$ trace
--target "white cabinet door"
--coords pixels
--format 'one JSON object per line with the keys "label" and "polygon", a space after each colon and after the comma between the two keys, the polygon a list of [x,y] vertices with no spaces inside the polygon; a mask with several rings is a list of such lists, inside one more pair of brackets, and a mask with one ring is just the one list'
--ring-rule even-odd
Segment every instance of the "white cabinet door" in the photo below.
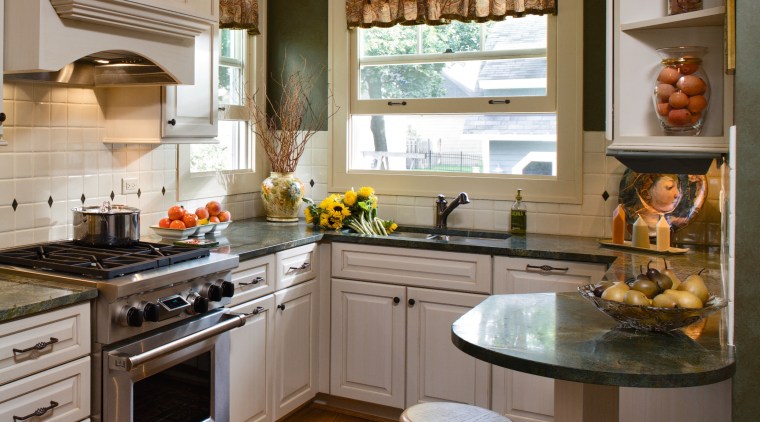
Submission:
{"label": "white cabinet door", "polygon": [[273,294],[232,308],[230,312],[243,313],[258,312],[255,316],[249,318],[245,325],[234,330],[230,334],[230,383],[229,388],[230,410],[230,417],[231,421],[250,422],[269,422],[273,421],[272,393],[274,360],[274,322],[275,300]]}
{"label": "white cabinet door", "polygon": [[218,30],[216,25],[209,25],[208,29],[195,38],[195,83],[191,85],[168,86],[163,89],[163,115],[162,138],[215,138],[218,133],[218,99],[217,95],[218,65]]}
{"label": "white cabinet door", "polygon": [[[608,267],[604,264],[582,263],[578,262],[504,257],[494,257],[494,294],[510,294],[552,292],[568,292],[577,291],[578,286],[595,283],[601,280]],[[554,379],[537,376],[493,366],[493,384],[492,409],[507,416],[515,422],[554,421]]]}
{"label": "white cabinet door", "polygon": [[470,356],[455,347],[451,340],[451,326],[456,319],[487,298],[487,295],[471,294],[409,287],[407,291],[407,350],[406,407],[422,402],[439,401],[450,401],[471,404],[486,408],[490,407],[491,365]]}
{"label": "white cabinet door", "polygon": [[404,408],[405,322],[406,287],[349,280],[332,279],[331,366],[331,394],[340,396],[398,408]]}
{"label": "white cabinet door", "polygon": [[274,416],[277,420],[310,400],[316,395],[318,387],[317,378],[317,320],[318,288],[317,279],[279,291],[275,293],[275,326]]}

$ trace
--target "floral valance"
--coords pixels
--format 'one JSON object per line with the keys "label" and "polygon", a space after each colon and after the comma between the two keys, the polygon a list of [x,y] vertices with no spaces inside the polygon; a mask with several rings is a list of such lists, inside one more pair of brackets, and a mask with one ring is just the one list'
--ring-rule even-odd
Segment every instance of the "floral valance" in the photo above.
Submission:
{"label": "floral valance", "polygon": [[258,0],[220,0],[219,6],[220,10],[219,19],[219,27],[230,29],[247,29],[249,33],[255,34],[259,34],[258,17]]}
{"label": "floral valance", "polygon": [[469,22],[482,22],[494,20],[502,20],[508,16],[557,14],[557,0],[346,0],[347,23],[349,28],[391,27],[397,24],[406,25],[416,25],[423,24],[436,25],[445,24],[453,20]]}

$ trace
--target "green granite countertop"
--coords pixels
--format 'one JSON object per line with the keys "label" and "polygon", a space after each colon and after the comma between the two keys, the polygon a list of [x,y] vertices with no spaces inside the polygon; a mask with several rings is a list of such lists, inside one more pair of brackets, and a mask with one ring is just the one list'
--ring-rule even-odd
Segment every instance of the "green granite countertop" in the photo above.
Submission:
{"label": "green granite countertop", "polygon": [[651,388],[696,386],[715,383],[730,378],[735,371],[734,349],[723,343],[718,319],[709,318],[682,331],[678,330],[667,333],[654,333],[615,329],[616,322],[600,312],[579,295],[574,293],[537,293],[514,295],[495,295],[489,297],[457,320],[452,327],[452,341],[460,349],[478,359],[500,366],[536,375],[582,383]]}
{"label": "green granite countertop", "polygon": [[[483,242],[473,241],[464,242],[415,239],[393,236],[374,237],[328,231],[316,230],[302,221],[298,223],[268,223],[263,217],[233,222],[217,239],[221,245],[214,252],[237,254],[241,261],[320,241],[352,243],[399,247],[422,248],[433,250],[487,254],[492,255],[598,263],[610,265],[605,278],[612,280],[622,280],[635,277],[641,268],[646,272],[646,266],[651,260],[653,266],[663,267],[663,257],[667,259],[668,266],[682,279],[705,268],[702,274],[708,287],[713,294],[724,296],[721,282],[720,257],[717,248],[694,248],[685,254],[677,255],[653,255],[602,247],[595,238],[536,234],[512,236],[504,240]],[[143,236],[140,240],[157,242],[163,240],[155,236]],[[475,235],[483,232],[469,232]]]}
{"label": "green granite countertop", "polygon": [[65,306],[97,298],[97,289],[94,288],[19,276],[0,274],[0,322],[5,322],[14,319],[56,309]]}

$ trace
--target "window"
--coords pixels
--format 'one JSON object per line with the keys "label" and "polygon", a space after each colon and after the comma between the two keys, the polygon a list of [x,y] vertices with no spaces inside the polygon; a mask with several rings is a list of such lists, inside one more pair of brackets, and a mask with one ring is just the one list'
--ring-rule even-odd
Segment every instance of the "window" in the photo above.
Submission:
{"label": "window", "polygon": [[222,29],[219,34],[218,77],[218,101],[219,105],[218,144],[201,144],[183,145],[179,146],[180,199],[188,199],[251,192],[258,189],[262,177],[256,174],[256,167],[261,168],[255,153],[256,145],[248,126],[248,113],[245,104],[246,89],[249,95],[256,90],[256,63],[261,61],[263,36],[249,36],[245,30],[236,30]]}
{"label": "window", "polygon": [[[455,23],[439,26],[397,26],[389,28],[346,30],[345,12],[335,7],[333,43],[335,69],[333,79],[336,99],[341,98],[350,106],[342,107],[339,119],[346,119],[347,125],[335,124],[333,132],[334,159],[331,190],[339,191],[353,185],[372,184],[380,193],[429,196],[467,191],[473,197],[511,200],[517,187],[525,189],[533,200],[581,203],[581,127],[582,3],[575,0],[566,0],[558,16],[529,16],[484,23]],[[348,66],[342,68],[339,63],[344,59]]]}

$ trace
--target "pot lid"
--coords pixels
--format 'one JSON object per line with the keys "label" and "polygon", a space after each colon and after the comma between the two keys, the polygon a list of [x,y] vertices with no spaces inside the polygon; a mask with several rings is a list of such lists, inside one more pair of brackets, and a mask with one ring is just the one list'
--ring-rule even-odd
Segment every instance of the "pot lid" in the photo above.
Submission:
{"label": "pot lid", "polygon": [[131,207],[124,205],[115,204],[111,204],[110,201],[104,201],[102,205],[98,206],[91,206],[77,207],[72,209],[72,211],[77,212],[88,214],[129,214],[138,213],[141,211],[137,208]]}

